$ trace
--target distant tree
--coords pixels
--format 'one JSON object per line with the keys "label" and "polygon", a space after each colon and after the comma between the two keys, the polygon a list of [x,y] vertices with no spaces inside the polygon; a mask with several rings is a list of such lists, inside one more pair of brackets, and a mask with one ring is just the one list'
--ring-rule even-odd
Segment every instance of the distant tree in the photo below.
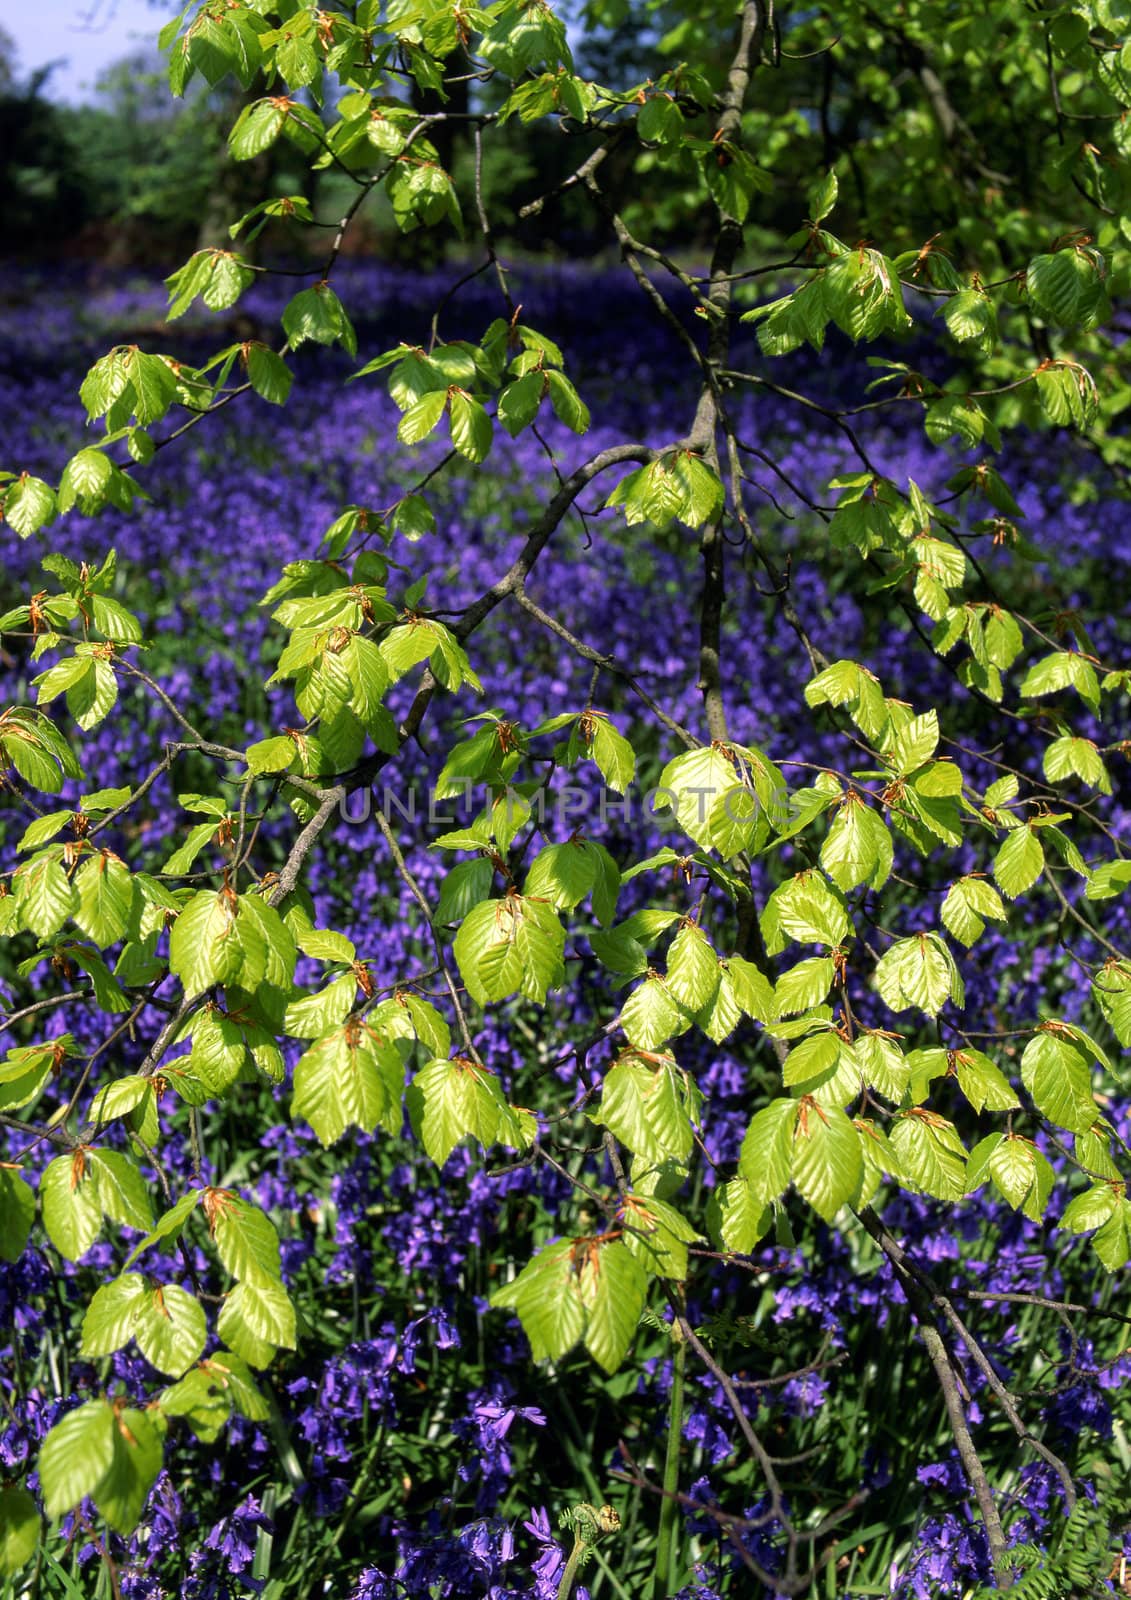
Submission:
{"label": "distant tree", "polygon": [[34,256],[56,248],[89,215],[89,199],[75,149],[68,136],[65,113],[44,94],[54,65],[39,68],[25,78],[19,74],[16,46],[11,34],[0,28],[0,236],[8,253]]}

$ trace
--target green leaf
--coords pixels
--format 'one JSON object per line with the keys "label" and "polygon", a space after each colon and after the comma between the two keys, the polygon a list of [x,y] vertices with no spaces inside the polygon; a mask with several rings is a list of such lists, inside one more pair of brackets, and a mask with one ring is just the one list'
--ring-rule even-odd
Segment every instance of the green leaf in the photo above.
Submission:
{"label": "green leaf", "polygon": [[[17,723],[13,718],[0,734],[0,748],[24,781],[47,793],[57,794],[62,787],[61,760],[63,752],[70,756],[70,752],[61,739],[44,720],[30,727],[25,719]],[[71,764],[77,767],[71,756]]]}
{"label": "green leaf", "polygon": [[253,1421],[267,1421],[270,1414],[269,1404],[257,1385],[245,1362],[229,1351],[221,1350],[202,1363],[202,1367],[214,1381],[219,1382],[230,1394],[237,1410],[245,1417]]}
{"label": "green leaf", "polygon": [[853,1123],[859,1138],[864,1167],[863,1178],[859,1189],[852,1202],[855,1209],[871,1204],[886,1175],[898,1182],[902,1182],[898,1159],[884,1130],[874,1122],[866,1119],[856,1118]]}
{"label": "green leaf", "polygon": [[629,1252],[639,1260],[649,1274],[680,1282],[687,1278],[688,1262],[687,1245],[700,1237],[690,1223],[671,1205],[654,1195],[629,1194],[625,1198],[618,1213],[618,1219],[624,1231],[624,1240]]}
{"label": "green leaf", "polygon": [[238,1023],[216,1006],[209,1004],[195,1013],[189,1024],[194,1045],[187,1066],[213,1094],[223,1095],[237,1079],[245,1058],[245,1037]]}
{"label": "green leaf", "polygon": [[72,684],[67,696],[68,708],[83,731],[89,731],[104,719],[116,702],[118,693],[117,680],[113,670],[107,661],[91,658],[87,663],[88,670]]}
{"label": "green leaf", "polygon": [[973,344],[985,355],[992,354],[997,342],[997,319],[993,301],[984,290],[971,288],[960,290],[942,303],[941,312],[949,332],[958,342]]}
{"label": "green leaf", "polygon": [[896,1155],[903,1180],[940,1200],[956,1201],[966,1193],[966,1152],[952,1124],[936,1114],[918,1108],[897,1116],[890,1127],[889,1138]]}
{"label": "green leaf", "polygon": [[1026,674],[1019,691],[1021,697],[1040,697],[1070,687],[1075,689],[1093,711],[1098,712],[1100,703],[1099,683],[1094,668],[1088,659],[1074,651],[1058,651],[1033,664]]}
{"label": "green leaf", "polygon": [[871,1089],[886,1099],[896,1103],[901,1101],[908,1088],[909,1072],[908,1062],[896,1043],[879,1031],[870,1032],[861,1030],[857,1035],[854,1045],[856,1060],[864,1080]]}
{"label": "green leaf", "polygon": [[1045,750],[1042,763],[1045,776],[1053,783],[1064,782],[1074,777],[1105,794],[1112,793],[1110,776],[1094,742],[1085,738],[1066,735],[1053,741]]}
{"label": "green leaf", "polygon": [[[794,1045],[783,1064],[783,1083],[801,1094],[810,1096],[822,1106],[842,1107],[861,1093],[863,1082],[853,1046],[839,1037],[826,1019],[824,1024]],[[797,1026],[807,1026],[804,1017]]]}
{"label": "green leaf", "polygon": [[606,500],[606,506],[622,506],[628,526],[648,520],[662,527],[676,517],[691,528],[697,528],[716,514],[724,503],[723,485],[709,466],[690,450],[672,451],[630,474],[615,487]]}
{"label": "green leaf", "polygon": [[0,1107],[10,1113],[16,1111],[33,1102],[70,1051],[52,1044],[39,1046],[18,1047],[12,1050],[0,1065]]}
{"label": "green leaf", "polygon": [[243,957],[238,977],[242,987],[253,989],[263,982],[285,992],[290,990],[297,958],[297,949],[293,936],[277,910],[258,893],[241,894],[238,904],[238,916],[235,929]]}
{"label": "green leaf", "polygon": [[735,997],[744,1012],[753,1019],[766,1024],[777,1017],[776,1003],[773,986],[756,965],[742,957],[735,955],[727,959],[727,970],[733,982]]}
{"label": "green leaf", "polygon": [[989,1162],[989,1170],[996,1187],[1013,1209],[1020,1210],[1033,1221],[1041,1222],[1054,1177],[1050,1164],[1032,1144],[1019,1136],[1007,1134],[992,1152]]}
{"label": "green leaf", "polygon": [[231,1275],[254,1285],[277,1284],[282,1280],[278,1236],[275,1226],[263,1211],[225,1190],[210,1190],[206,1199],[211,1229],[221,1262]]}
{"label": "green leaf", "polygon": [[161,1372],[177,1378],[197,1361],[203,1352],[207,1336],[207,1326],[203,1308],[193,1296],[177,1286],[170,1284],[147,1288],[133,1329],[139,1348],[146,1359]]}
{"label": "green leaf", "polygon": [[938,717],[936,712],[932,710],[924,715],[913,717],[896,732],[885,749],[885,758],[892,766],[897,776],[905,776],[916,770],[929,760],[937,748],[939,736]]}
{"label": "green leaf", "polygon": [[635,977],[644,975],[648,969],[647,953],[643,945],[624,932],[623,928],[615,928],[606,932],[591,930],[588,935],[590,945],[595,956],[607,969],[621,976]]}
{"label": "green leaf", "polygon": [[615,914],[622,882],[619,867],[603,845],[590,841],[591,849],[595,853],[597,869],[591,900],[592,909],[599,922],[604,926],[609,926]]}
{"label": "green leaf", "polygon": [[1060,1226],[1074,1233],[1080,1233],[1095,1230],[1108,1221],[1119,1206],[1119,1196],[1109,1184],[1098,1184],[1075,1197],[1065,1209],[1060,1219]]}
{"label": "green leaf", "polygon": [[79,902],[73,914],[76,925],[98,946],[103,947],[117,942],[125,933],[134,902],[134,886],[132,877],[124,862],[109,851],[99,851],[83,863],[75,877],[73,887]]}
{"label": "green leaf", "polygon": [[287,115],[286,104],[270,100],[259,100],[243,109],[229,135],[228,146],[234,160],[249,160],[261,154],[272,145],[283,131]]}
{"label": "green leaf", "polygon": [[214,1440],[234,1408],[250,1420],[266,1421],[270,1415],[268,1405],[253,1379],[246,1361],[229,1351],[220,1351],[202,1363],[178,1383],[166,1390],[159,1399],[162,1414],[183,1416],[204,1443]]}
{"label": "green leaf", "polygon": [[448,399],[446,390],[442,389],[426,393],[405,411],[398,425],[397,436],[401,443],[411,445],[418,443],[435,429],[446,408]]}
{"label": "green leaf", "polygon": [[546,387],[546,375],[535,369],[507,385],[500,393],[497,410],[497,419],[513,438],[533,421],[539,409]]}
{"label": "green leaf", "polygon": [[294,1348],[296,1336],[295,1310],[287,1292],[280,1283],[268,1278],[239,1281],[226,1298],[217,1323],[217,1333],[252,1366],[261,1367],[268,1364],[274,1347]]}
{"label": "green leaf", "polygon": [[132,1251],[125,1264],[128,1269],[139,1256],[155,1244],[165,1240],[175,1241],[179,1239],[189,1218],[204,1194],[203,1189],[188,1189],[174,1205],[159,1218],[148,1234]]}
{"label": "green leaf", "polygon": [[163,1392],[158,1402],[162,1415],[183,1418],[203,1443],[214,1443],[231,1416],[232,1400],[219,1376],[199,1366]]}
{"label": "green leaf", "polygon": [[584,434],[590,426],[590,411],[568,378],[558,370],[551,369],[546,373],[552,407],[559,420],[578,435]]}
{"label": "green leaf", "polygon": [[93,593],[88,599],[95,627],[106,639],[125,644],[141,644],[143,637],[141,627],[135,615],[111,596]]}
{"label": "green leaf", "polygon": [[994,1132],[981,1139],[976,1145],[970,1155],[966,1171],[966,1185],[968,1193],[973,1193],[982,1187],[990,1177],[990,1159],[1005,1137],[1001,1132]]}
{"label": "green leaf", "polygon": [[1045,862],[1044,850],[1037,832],[1026,824],[1010,831],[998,851],[993,864],[994,876],[1003,893],[1011,900],[1028,891],[1040,876]]}
{"label": "green leaf", "polygon": [[101,1231],[103,1212],[98,1193],[98,1178],[85,1150],[80,1147],[71,1153],[57,1157],[46,1167],[39,1188],[44,1226],[51,1241],[67,1260],[79,1260],[93,1244]]}
{"label": "green leaf", "polygon": [[695,1017],[696,1025],[716,1043],[720,1043],[728,1037],[741,1022],[743,1011],[738,995],[738,987],[728,965],[721,961],[717,971],[718,982],[713,994],[704,1006],[698,1010]]}
{"label": "green leaf", "polygon": [[810,870],[797,874],[778,887],[769,898],[762,914],[762,925],[768,952],[774,955],[784,948],[787,939],[836,947],[844,941],[851,931],[842,893],[832,886],[817,872]]}
{"label": "green leaf", "polygon": [[95,1504],[110,1526],[125,1537],[132,1533],[140,1519],[146,1500],[163,1464],[163,1420],[156,1418],[149,1412],[128,1408],[115,1413],[113,1435],[114,1450],[109,1470],[94,1491]]}
{"label": "green leaf", "polygon": [[772,188],[772,181],[747,152],[728,141],[716,141],[708,154],[703,155],[703,170],[707,185],[721,213],[741,223],[746,220],[754,194],[766,192]]}
{"label": "green leaf", "polygon": [[90,656],[77,654],[65,657],[34,680],[37,691],[37,703],[42,706],[48,704],[60,694],[77,689],[79,693],[79,704],[84,703],[83,692],[83,680],[92,674],[93,664]]}
{"label": "green leaf", "polygon": [[186,903],[173,926],[170,943],[169,969],[180,978],[186,997],[190,999],[216,985],[235,981],[244,960],[244,953],[235,934],[236,916],[236,898],[228,891],[200,890]]}
{"label": "green leaf", "polygon": [[[295,1067],[293,1113],[308,1120],[324,1147],[334,1143],[351,1125],[371,1134],[379,1124],[393,1135],[401,1130],[404,1063],[396,1047],[359,1020],[353,1019],[317,1041],[300,1059]],[[352,972],[324,993],[339,989],[348,1010],[357,987]]]}
{"label": "green leaf", "polygon": [[666,987],[678,1004],[691,1011],[698,1011],[709,1004],[717,991],[720,979],[720,968],[716,954],[702,930],[695,923],[683,924],[669,948],[665,978]]}
{"label": "green leaf", "polygon": [[673,98],[664,92],[657,92],[650,97],[641,108],[636,119],[637,134],[641,140],[661,144],[678,143],[684,130],[684,117]]}
{"label": "green leaf", "polygon": [[69,811],[61,811],[43,815],[34,819],[24,831],[16,847],[19,852],[38,848],[51,841],[71,820],[73,813]]}
{"label": "green leaf", "polygon": [[91,1175],[96,1182],[98,1203],[108,1219],[141,1231],[152,1229],[154,1222],[148,1189],[138,1167],[130,1156],[114,1150],[94,1149],[89,1152],[88,1159]]}
{"label": "green leaf", "polygon": [[398,501],[392,512],[391,525],[393,529],[411,541],[415,541],[422,537],[435,531],[435,516],[427,502],[421,495],[409,494]]}
{"label": "green leaf", "polygon": [[521,1126],[502,1092],[497,1077],[486,1068],[466,1058],[458,1057],[448,1060],[434,1059],[417,1073],[410,1088],[409,1104],[413,1122],[431,1160],[441,1168],[457,1144],[470,1135],[486,1147],[497,1140],[517,1146],[522,1140]]}
{"label": "green leaf", "polygon": [[1035,256],[1030,262],[1026,275],[1026,287],[1034,309],[1047,321],[1066,327],[1085,320],[1097,304],[1103,292],[1106,266],[1100,252],[1073,244],[1053,253]]}
{"label": "green leaf", "polygon": [[1131,860],[1114,860],[1103,863],[1092,872],[1085,890],[1086,897],[1091,900],[1102,900],[1114,897],[1122,892],[1131,882]]}
{"label": "green leaf", "polygon": [[483,406],[463,389],[453,388],[449,392],[449,422],[452,444],[459,453],[475,464],[482,463],[490,449],[493,433],[492,423]]}
{"label": "green leaf", "polygon": [[451,1034],[447,1023],[438,1010],[428,1002],[410,993],[401,992],[372,1012],[372,1023],[394,1038],[415,1038],[435,1057],[447,1057],[451,1048]]}
{"label": "green leaf", "polygon": [[207,253],[211,259],[210,273],[201,294],[204,304],[212,311],[224,310],[235,304],[244,290],[254,282],[255,274],[252,268],[232,252],[214,250]]}
{"label": "green leaf", "polygon": [[841,1206],[853,1198],[863,1178],[863,1160],[859,1139],[853,1124],[838,1106],[821,1106],[809,1095],[799,1101],[792,1142],[792,1176],[797,1189],[825,1221],[832,1222]]}
{"label": "green leaf", "polygon": [[862,247],[835,256],[823,273],[824,294],[830,316],[846,335],[856,342],[876,337],[885,331],[900,332],[906,329],[910,321],[903,306],[901,285],[892,263],[877,250]]}
{"label": "green leaf", "polygon": [[656,1166],[668,1159],[684,1164],[693,1149],[692,1122],[697,1120],[699,1096],[691,1081],[670,1056],[630,1050],[619,1055],[604,1080],[600,1104],[592,1120],[607,1127],[620,1142],[645,1161]]}
{"label": "green leaf", "polygon": [[1092,1246],[1098,1258],[1109,1272],[1116,1272],[1131,1259],[1131,1204],[1122,1200],[1109,1220],[1100,1227],[1093,1237]]}
{"label": "green leaf", "polygon": [[81,1354],[85,1357],[96,1358],[108,1355],[125,1345],[132,1336],[139,1313],[149,1291],[141,1274],[129,1272],[118,1277],[96,1291],[85,1313],[82,1326]]}
{"label": "green leaf", "polygon": [[754,1116],[744,1136],[739,1157],[739,1173],[749,1187],[749,1203],[760,1214],[766,1205],[779,1199],[788,1186],[791,1177],[793,1144],[800,1104],[795,1099],[775,1099]]}
{"label": "green leaf", "polygon": [[77,895],[63,864],[61,848],[51,847],[20,867],[15,876],[14,885],[22,922],[44,943],[51,941],[77,906]]}
{"label": "green leaf", "polygon": [[647,1276],[644,1268],[620,1239],[595,1239],[587,1245],[580,1276],[580,1293],[588,1311],[584,1340],[588,1351],[606,1372],[613,1373],[621,1366],[629,1350],[647,1295]]}
{"label": "green leaf", "polygon": [[354,636],[338,658],[350,679],[350,705],[367,729],[381,715],[381,701],[389,685],[389,674],[384,657],[370,638]]}
{"label": "green leaf", "polygon": [[881,888],[890,874],[893,857],[892,837],[878,814],[867,806],[855,790],[849,790],[843,797],[820,852],[820,865],[838,887],[846,892],[864,883],[873,888]]}
{"label": "green leaf", "polygon": [[18,1173],[8,1168],[0,1168],[0,1260],[13,1262],[19,1259],[26,1245],[34,1219],[36,1204],[34,1192]]}
{"label": "green leaf", "polygon": [[1003,922],[1006,918],[1005,908],[996,890],[983,877],[967,876],[957,880],[948,891],[941,908],[941,919],[947,930],[965,946],[971,947],[985,932],[985,918]]}
{"label": "green leaf", "polygon": [[[489,776],[500,781],[501,743],[500,738],[501,725],[490,720],[469,739],[461,741],[450,749],[436,784],[435,795],[438,800],[468,792],[469,781]],[[405,670],[410,653],[413,662],[424,659],[434,646],[430,637],[418,628],[414,635],[408,629],[404,638],[404,666],[397,662],[397,675]],[[476,844],[490,845],[490,837],[486,830]],[[460,846],[452,847],[473,848],[471,844]]]}
{"label": "green leaf", "polygon": [[1019,1106],[1020,1102],[1004,1074],[983,1052],[968,1047],[953,1054],[953,1063],[961,1091],[976,1112],[1012,1110]]}
{"label": "green leaf", "polygon": [[335,1039],[335,1050],[339,1035],[333,1031],[340,1029],[352,1008],[357,992],[357,982],[353,973],[349,972],[334,980],[323,989],[311,994],[305,994],[289,1002],[284,1013],[284,1029],[292,1037],[315,1038],[325,1044],[324,1035]]}
{"label": "green leaf", "polygon": [[558,1360],[578,1343],[584,1330],[586,1317],[580,1286],[580,1276],[574,1265],[574,1241],[566,1239],[549,1244],[536,1254],[515,1279],[492,1294],[490,1303],[494,1308],[515,1310],[531,1345],[533,1360]]}
{"label": "green leaf", "polygon": [[1021,1062],[1021,1079],[1038,1110],[1057,1126],[1081,1133],[1089,1131],[1099,1114],[1092,1091],[1092,1060],[1080,1040],[1059,1023],[1043,1024],[1026,1046]]}
{"label": "green leaf", "polygon": [[3,520],[22,538],[27,538],[54,519],[56,508],[56,496],[47,483],[24,472],[9,486],[3,501]]}
{"label": "green leaf", "polygon": [[90,447],[80,450],[67,463],[60,482],[59,501],[61,509],[68,508],[78,499],[96,504],[113,476],[113,464],[102,450]]}
{"label": "green leaf", "polygon": [[[994,424],[977,402],[967,396],[947,396],[927,403],[924,415],[925,432],[932,443],[942,444],[954,436],[962,447],[969,449],[977,448],[984,440],[994,449],[1000,448],[1000,437]],[[916,596],[922,608],[937,622],[944,613],[947,603],[946,584],[923,567],[916,585]]]}
{"label": "green leaf", "polygon": [[[245,1278],[232,1290],[224,1303],[224,1309],[228,1310],[238,1302],[238,1315],[256,1339],[293,1351],[296,1326],[290,1295],[274,1277]],[[224,1335],[218,1325],[218,1333]]]}
{"label": "green leaf", "polygon": [[0,1576],[14,1576],[35,1554],[41,1531],[40,1514],[33,1496],[21,1485],[9,1483],[0,1488]]}
{"label": "green leaf", "polygon": [[708,1210],[709,1224],[713,1236],[721,1248],[744,1254],[750,1253],[772,1226],[773,1214],[770,1207],[759,1202],[752,1185],[741,1175],[715,1187]]}
{"label": "green leaf", "polygon": [[1110,1131],[1101,1121],[1086,1132],[1076,1134],[1073,1141],[1075,1157],[1082,1169],[1094,1176],[1117,1182],[1122,1181],[1121,1176],[1112,1158],[1111,1152],[1112,1136]]}
{"label": "green leaf", "polygon": [[895,941],[880,959],[874,974],[876,986],[885,1003],[896,1012],[915,1007],[929,1015],[936,1015],[949,998],[957,1005],[963,1004],[964,990],[954,959],[942,938],[934,931]]}
{"label": "green leaf", "polygon": [[304,954],[323,962],[353,963],[357,954],[355,945],[347,936],[337,931],[306,926],[300,929],[296,926],[293,931],[298,948]]}
{"label": "green leaf", "polygon": [[339,341],[350,355],[356,356],[357,350],[356,333],[335,291],[324,281],[296,294],[284,309],[281,320],[292,349],[309,340],[326,346]]}
{"label": "green leaf", "polygon": [[812,222],[820,222],[831,213],[837,202],[839,187],[836,173],[831,170],[814,184],[808,195],[809,217]]}
{"label": "green leaf", "polygon": [[620,1024],[631,1044],[644,1051],[657,1049],[673,1036],[686,1030],[692,1020],[686,1010],[679,1005],[664,979],[657,975],[650,975],[632,990],[625,1002],[620,1014]]}
{"label": "green leaf", "polygon": [[126,365],[132,389],[133,410],[138,423],[144,427],[164,416],[175,399],[177,391],[177,376],[170,364],[161,356],[133,350],[127,358]]}
{"label": "green leaf", "polygon": [[588,738],[591,756],[609,787],[622,794],[627,792],[635,775],[636,757],[631,745],[606,718],[591,714],[588,724],[582,728],[583,736]]}
{"label": "green leaf", "polygon": [[256,393],[272,404],[281,405],[287,401],[292,386],[293,376],[283,359],[274,351],[262,343],[252,342],[247,347],[247,365],[248,379]]}
{"label": "green leaf", "polygon": [[806,702],[811,706],[828,705],[845,707],[868,739],[879,739],[888,721],[888,712],[881,686],[873,674],[855,662],[840,660],[831,664],[808,683],[805,689]]}
{"label": "green leaf", "polygon": [[463,922],[452,946],[461,975],[473,999],[483,1005],[503,999],[519,990],[529,998],[544,1003],[548,989],[559,986],[563,978],[564,930],[550,905],[511,892],[501,900],[488,900],[473,908]]}
{"label": "green leaf", "polygon": [[1131,1044],[1131,966],[1110,957],[1093,980],[1092,992],[1118,1041],[1125,1047]]}
{"label": "green leaf", "polygon": [[494,875],[494,867],[488,859],[480,857],[459,864],[448,871],[443,881],[440,896],[435,908],[434,921],[439,926],[462,921],[474,907],[489,897]]}
{"label": "green leaf", "polygon": [[77,944],[66,947],[69,957],[90,976],[97,1005],[104,1011],[114,1013],[124,1013],[130,1011],[130,1001],[124,990],[103,959],[87,946]]}
{"label": "green leaf", "polygon": [[1038,368],[1035,379],[1040,402],[1047,417],[1055,426],[1070,427],[1086,430],[1093,425],[1099,408],[1099,396],[1096,384],[1088,370],[1073,360],[1047,360]]}
{"label": "green leaf", "polygon": [[[215,842],[217,833],[216,822],[212,820],[192,826],[184,841],[164,862],[162,872],[169,876],[178,876],[191,872],[199,855],[206,847]],[[279,741],[287,746],[287,765],[294,756],[294,745],[290,739]]]}
{"label": "green leaf", "polygon": [[577,839],[560,844],[547,846],[539,852],[532,863],[524,885],[524,895],[548,900],[557,909],[572,910],[593,890],[598,870],[597,847],[585,840]]}
{"label": "green leaf", "polygon": [[777,1015],[783,1017],[807,1011],[825,1000],[835,980],[835,965],[831,957],[815,957],[803,961],[780,975],[774,988],[774,1004]]}
{"label": "green leaf", "polygon": [[73,1509],[86,1497],[94,1497],[109,1473],[114,1459],[117,1430],[114,1411],[106,1400],[96,1399],[68,1413],[57,1422],[43,1441],[37,1463],[46,1514],[53,1521]]}

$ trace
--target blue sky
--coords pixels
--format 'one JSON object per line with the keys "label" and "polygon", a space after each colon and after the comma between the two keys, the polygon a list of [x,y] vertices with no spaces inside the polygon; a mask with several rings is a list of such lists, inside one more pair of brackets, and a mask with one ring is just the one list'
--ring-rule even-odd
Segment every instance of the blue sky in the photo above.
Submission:
{"label": "blue sky", "polygon": [[31,70],[61,59],[67,63],[53,71],[46,90],[51,98],[77,103],[93,98],[95,82],[103,68],[154,39],[164,21],[180,8],[173,0],[20,0],[0,0],[0,25],[16,42],[18,75],[24,79]]}

